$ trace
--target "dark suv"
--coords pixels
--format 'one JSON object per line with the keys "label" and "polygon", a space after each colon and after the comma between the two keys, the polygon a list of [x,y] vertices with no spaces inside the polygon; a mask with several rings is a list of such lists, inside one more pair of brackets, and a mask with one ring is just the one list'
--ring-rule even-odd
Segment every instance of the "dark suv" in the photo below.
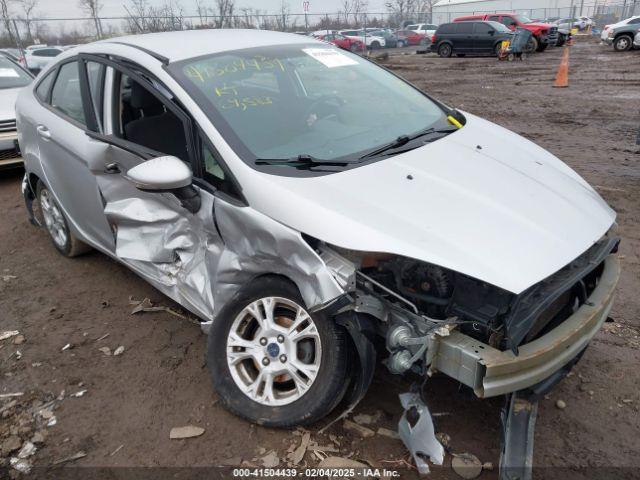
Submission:
{"label": "dark suv", "polygon": [[513,32],[501,23],[490,21],[466,21],[461,22],[441,24],[432,38],[431,51],[437,53],[442,57],[449,57],[453,54],[460,56],[467,54],[498,54],[503,41],[512,40]]}

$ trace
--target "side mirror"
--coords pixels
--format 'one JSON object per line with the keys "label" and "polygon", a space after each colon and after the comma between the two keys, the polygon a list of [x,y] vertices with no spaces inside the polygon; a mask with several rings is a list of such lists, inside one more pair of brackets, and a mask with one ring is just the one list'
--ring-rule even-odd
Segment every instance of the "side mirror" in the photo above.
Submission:
{"label": "side mirror", "polygon": [[185,163],[176,157],[172,156],[163,156],[148,160],[134,167],[127,171],[126,176],[129,180],[133,182],[138,189],[149,191],[165,191],[179,189],[191,185],[192,181],[192,173]]}

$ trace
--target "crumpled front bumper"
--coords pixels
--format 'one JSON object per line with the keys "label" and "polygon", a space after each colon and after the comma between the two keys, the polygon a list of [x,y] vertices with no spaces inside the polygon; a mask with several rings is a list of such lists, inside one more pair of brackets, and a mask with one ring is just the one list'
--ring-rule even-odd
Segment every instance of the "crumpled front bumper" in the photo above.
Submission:
{"label": "crumpled front bumper", "polygon": [[448,336],[439,338],[430,369],[444,373],[472,388],[478,397],[492,397],[528,388],[546,379],[569,362],[583,350],[599,330],[609,314],[614,298],[614,292],[620,276],[620,265],[616,255],[609,255],[605,261],[604,270],[597,286],[584,304],[568,319],[547,334],[519,347],[519,352],[517,356],[511,351],[501,351],[459,332],[453,332]]}

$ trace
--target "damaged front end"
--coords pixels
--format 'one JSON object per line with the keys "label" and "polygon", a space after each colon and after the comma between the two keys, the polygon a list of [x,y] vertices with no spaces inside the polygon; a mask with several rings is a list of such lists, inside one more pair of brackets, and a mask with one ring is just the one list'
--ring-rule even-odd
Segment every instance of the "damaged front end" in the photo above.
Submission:
{"label": "damaged front end", "polygon": [[[318,243],[316,250],[353,301],[340,301],[337,314],[342,315],[346,311],[374,320],[376,332],[385,339],[387,355],[383,362],[393,374],[402,374],[409,371],[427,377],[441,371],[469,387],[481,398],[508,395],[508,405],[503,413],[504,446],[501,466],[504,478],[530,476],[534,424],[538,397],[559,382],[578,359],[606,319],[611,307],[620,271],[616,255],[619,238],[608,234],[564,268],[518,295],[460,273],[422,262],[389,254],[373,254],[346,250]],[[402,438],[413,455],[421,472],[429,471],[423,457],[428,455],[434,463],[441,463],[440,446],[433,434],[431,419],[422,419],[429,411],[418,395],[402,398],[405,411],[399,426]]]}

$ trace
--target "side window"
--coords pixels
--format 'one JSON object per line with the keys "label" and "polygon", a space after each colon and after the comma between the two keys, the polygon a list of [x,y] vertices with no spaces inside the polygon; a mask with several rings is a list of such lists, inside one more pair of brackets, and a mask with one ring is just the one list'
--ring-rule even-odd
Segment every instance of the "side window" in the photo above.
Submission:
{"label": "side window", "polygon": [[103,108],[104,104],[103,99],[105,73],[106,69],[105,65],[92,61],[86,62],[86,64],[90,95],[99,125],[102,126],[103,118]]}
{"label": "side window", "polygon": [[55,69],[47,74],[40,82],[36,88],[35,92],[38,98],[42,101],[48,103],[49,99],[48,96],[52,82],[55,76]]}
{"label": "side window", "polygon": [[491,21],[500,22],[500,17],[496,15],[492,16],[490,16],[488,20]]}
{"label": "side window", "polygon": [[636,18],[636,19],[631,20],[627,23],[630,24],[640,24],[640,18]]}
{"label": "side window", "polygon": [[118,102],[114,109],[113,130],[116,135],[124,139],[160,153],[177,157],[186,162],[190,163],[187,147],[187,139],[185,133],[185,126],[182,120],[168,108],[150,91],[154,87],[149,83],[144,85],[123,74],[119,74],[119,81],[115,81],[115,98]]}
{"label": "side window", "polygon": [[508,27],[517,26],[517,22],[511,17],[507,16],[503,16],[501,20],[501,23]]}
{"label": "side window", "polygon": [[78,64],[75,60],[64,64],[60,68],[51,93],[51,106],[70,118],[86,126],[86,121],[82,104]]}
{"label": "side window", "polygon": [[476,23],[474,27],[474,33],[482,35],[488,35],[492,32],[494,31],[493,27],[485,23]]}
{"label": "side window", "polygon": [[456,29],[456,33],[461,34],[471,34],[473,31],[474,27],[474,23],[470,22],[462,22],[455,24],[457,25]]}
{"label": "side window", "polygon": [[452,24],[445,24],[440,26],[437,33],[442,34],[450,34],[455,32],[455,27],[459,24],[455,24],[451,23]]}
{"label": "side window", "polygon": [[219,190],[232,196],[238,198],[240,196],[235,185],[232,180],[228,177],[218,161],[217,156],[205,142],[201,142],[201,155],[203,166],[203,171],[204,179],[213,185]]}

